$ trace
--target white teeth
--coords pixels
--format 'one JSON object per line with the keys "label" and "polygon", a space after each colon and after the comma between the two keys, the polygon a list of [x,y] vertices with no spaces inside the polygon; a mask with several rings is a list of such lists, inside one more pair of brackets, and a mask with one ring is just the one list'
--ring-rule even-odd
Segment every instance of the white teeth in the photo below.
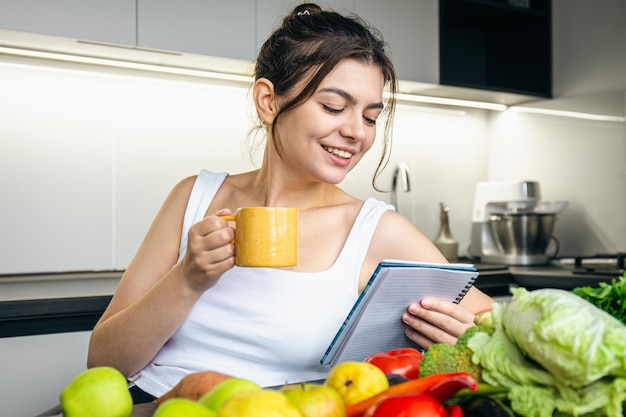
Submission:
{"label": "white teeth", "polygon": [[331,153],[343,158],[347,159],[353,156],[353,154],[349,152],[340,149],[329,147],[325,147],[326,150]]}

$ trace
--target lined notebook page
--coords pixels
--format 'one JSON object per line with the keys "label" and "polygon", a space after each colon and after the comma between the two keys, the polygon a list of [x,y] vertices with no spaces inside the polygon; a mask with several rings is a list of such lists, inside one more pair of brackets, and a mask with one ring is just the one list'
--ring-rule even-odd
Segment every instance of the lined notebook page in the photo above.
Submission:
{"label": "lined notebook page", "polygon": [[450,264],[416,263],[404,261],[385,260],[379,265],[331,343],[320,363],[333,366],[338,363],[348,361],[361,361],[371,354],[401,347],[419,347],[405,336],[406,325],[400,320],[410,303],[420,300],[425,297],[434,297],[459,303],[478,276],[472,264]]}

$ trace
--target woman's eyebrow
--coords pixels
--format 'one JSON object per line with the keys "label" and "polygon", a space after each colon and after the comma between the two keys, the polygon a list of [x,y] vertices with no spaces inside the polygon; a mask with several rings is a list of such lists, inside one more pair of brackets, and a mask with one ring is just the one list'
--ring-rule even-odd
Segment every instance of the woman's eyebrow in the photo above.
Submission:
{"label": "woman's eyebrow", "polygon": [[[318,93],[333,93],[338,95],[342,97],[346,100],[351,104],[355,104],[356,100],[353,95],[352,95],[346,91],[339,88],[333,87],[324,88],[319,90]],[[378,103],[373,103],[367,106],[368,109],[380,109],[384,108],[384,104],[381,102],[376,102]]]}

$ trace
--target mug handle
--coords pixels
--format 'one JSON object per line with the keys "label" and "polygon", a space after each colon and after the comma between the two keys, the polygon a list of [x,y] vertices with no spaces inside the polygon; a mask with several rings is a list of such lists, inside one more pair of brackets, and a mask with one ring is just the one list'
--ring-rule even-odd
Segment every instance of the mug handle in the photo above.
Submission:
{"label": "mug handle", "polygon": [[[222,216],[218,216],[220,217],[227,221],[234,221],[236,220],[236,216],[232,215],[226,215]],[[234,244],[235,244],[235,240],[234,239],[230,242]]]}

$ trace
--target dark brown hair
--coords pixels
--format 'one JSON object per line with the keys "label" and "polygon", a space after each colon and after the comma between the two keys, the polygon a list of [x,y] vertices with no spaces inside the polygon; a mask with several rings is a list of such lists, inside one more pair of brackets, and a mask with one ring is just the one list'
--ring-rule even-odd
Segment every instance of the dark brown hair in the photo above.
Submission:
{"label": "dark brown hair", "polygon": [[[381,68],[385,82],[389,89],[391,96],[385,107],[385,121],[383,139],[383,151],[372,181],[373,186],[377,190],[376,179],[386,164],[390,150],[390,140],[398,81],[391,59],[387,56],[382,35],[376,30],[369,27],[357,16],[344,16],[332,11],[324,11],[315,3],[305,3],[298,6],[283,21],[280,27],[274,31],[261,47],[255,66],[255,80],[265,78],[272,82],[276,95],[287,98],[275,118],[272,127],[272,134],[277,120],[285,113],[301,104],[311,97],[321,82],[343,59],[352,58],[377,65]],[[307,81],[302,90],[296,93],[292,90],[303,80]],[[275,143],[280,153],[279,145]]]}

